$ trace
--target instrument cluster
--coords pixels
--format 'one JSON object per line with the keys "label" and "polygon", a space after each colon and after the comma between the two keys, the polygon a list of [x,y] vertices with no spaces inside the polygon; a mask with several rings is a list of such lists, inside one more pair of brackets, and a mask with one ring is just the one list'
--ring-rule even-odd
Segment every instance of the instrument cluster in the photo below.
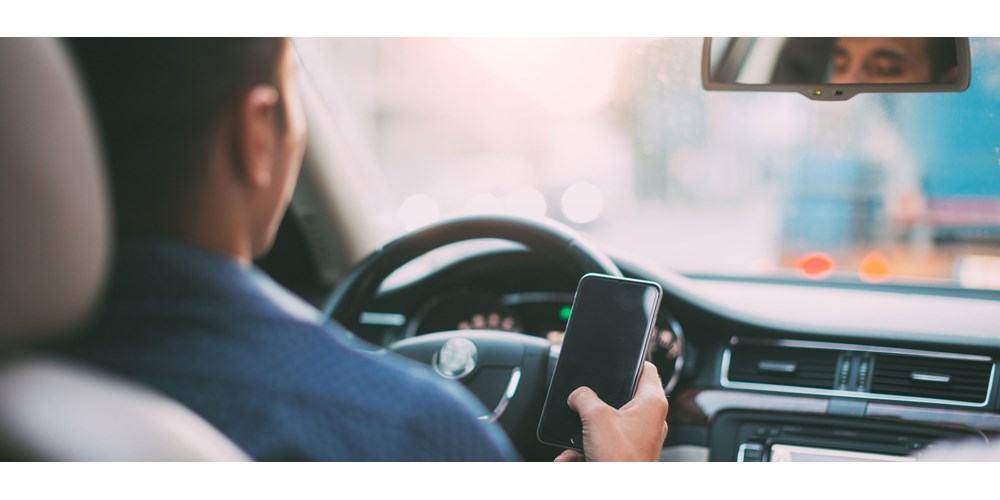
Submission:
{"label": "instrument cluster", "polygon": [[[565,333],[565,328],[571,313],[573,294],[564,292],[521,292],[502,295],[475,289],[460,289],[432,297],[422,304],[407,324],[405,336],[410,337],[434,332],[473,329],[485,329],[530,335],[545,338],[554,344],[560,344]],[[681,325],[666,311],[661,309],[657,322],[657,327],[651,340],[649,360],[655,364],[668,394],[676,386],[684,364],[685,345]]]}

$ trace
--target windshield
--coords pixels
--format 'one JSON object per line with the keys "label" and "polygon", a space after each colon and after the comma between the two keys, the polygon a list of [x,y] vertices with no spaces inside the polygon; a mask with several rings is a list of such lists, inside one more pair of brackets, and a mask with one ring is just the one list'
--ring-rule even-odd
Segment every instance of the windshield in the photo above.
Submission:
{"label": "windshield", "polygon": [[1000,288],[1000,117],[996,117],[1000,83],[1000,39],[971,39],[972,81],[967,93],[861,95],[845,102],[814,102],[796,94],[704,91],[700,76],[702,39],[389,39],[312,40],[302,52],[307,66],[329,68],[334,78],[315,80],[321,93],[341,103],[340,114],[353,122],[358,142],[370,152],[379,170],[365,175],[390,199],[378,220],[389,221],[385,239],[441,218],[476,213],[505,213],[558,219],[584,233],[607,250],[689,274],[735,276],[779,276],[805,279],[926,284],[976,288]]}

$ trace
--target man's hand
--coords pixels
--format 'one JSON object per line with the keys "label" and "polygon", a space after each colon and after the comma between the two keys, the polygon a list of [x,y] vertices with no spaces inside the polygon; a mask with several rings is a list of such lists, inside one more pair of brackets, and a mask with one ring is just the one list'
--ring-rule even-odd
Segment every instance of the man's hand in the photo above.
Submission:
{"label": "man's hand", "polygon": [[568,405],[579,414],[583,425],[583,455],[574,450],[567,450],[558,456],[554,461],[658,461],[668,430],[666,419],[668,405],[659,376],[653,363],[645,362],[634,398],[618,410],[604,403],[590,388],[581,387],[571,393],[567,401]]}

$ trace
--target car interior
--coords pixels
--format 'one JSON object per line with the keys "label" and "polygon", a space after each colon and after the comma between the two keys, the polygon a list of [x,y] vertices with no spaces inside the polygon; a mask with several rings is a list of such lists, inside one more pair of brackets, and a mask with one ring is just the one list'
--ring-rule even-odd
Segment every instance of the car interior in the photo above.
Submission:
{"label": "car interior", "polygon": [[98,148],[86,101],[65,51],[55,39],[7,39],[0,43],[0,66],[4,67],[0,92],[4,137],[0,145],[3,167],[0,171],[0,196],[5,236],[0,257],[3,280],[0,329],[3,339],[3,361],[0,370],[0,436],[4,460],[107,461],[178,460],[246,460],[246,455],[206,422],[185,407],[139,385],[74,362],[30,351],[32,344],[70,333],[81,325],[100,294],[111,254],[109,206]]}
{"label": "car interior", "polygon": [[[953,38],[954,76],[948,81],[837,82],[831,54],[842,54],[836,39],[710,39],[603,41],[507,40],[295,39],[303,65],[309,143],[298,185],[271,252],[256,263],[260,269],[352,332],[371,350],[388,350],[430,365],[450,339],[468,339],[479,349],[479,365],[460,378],[528,461],[550,461],[562,450],[538,442],[536,429],[581,275],[597,273],[656,282],[664,290],[648,358],[656,367],[671,405],[661,461],[724,462],[999,460],[1000,418],[996,362],[1000,349],[1000,177],[999,120],[993,116],[1000,87],[1000,41]],[[92,117],[71,58],[58,39],[2,39],[0,45],[0,276],[0,456],[8,460],[249,460],[241,450],[189,409],[138,384],[71,361],[37,353],[32,347],[80,327],[98,300],[113,251],[111,213]],[[509,68],[547,50],[560,57],[580,49],[597,61],[604,50],[615,69],[643,77],[609,82],[598,104],[566,104],[568,91],[524,83],[550,60],[519,74]],[[572,124],[543,136],[580,149],[540,146],[530,135],[539,131],[509,117],[523,107],[556,116],[560,127],[572,116],[602,117],[600,128]],[[491,131],[487,144],[496,150],[525,142],[522,159],[483,153],[466,128]],[[633,134],[605,141],[626,156],[601,156],[609,122]],[[475,122],[419,121],[430,109]],[[459,69],[419,80],[420,68],[450,65]],[[697,127],[699,150],[680,142]],[[680,129],[658,130],[677,121],[673,109],[686,113]],[[438,161],[452,154],[465,160],[450,166]],[[461,86],[485,93],[453,97]],[[874,138],[851,142],[862,128]],[[571,57],[561,70],[575,71]]]}

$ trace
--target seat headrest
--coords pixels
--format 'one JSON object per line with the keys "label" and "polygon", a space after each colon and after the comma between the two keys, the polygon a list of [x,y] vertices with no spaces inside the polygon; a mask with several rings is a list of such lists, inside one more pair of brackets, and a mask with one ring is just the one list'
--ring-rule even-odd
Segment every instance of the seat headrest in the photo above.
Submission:
{"label": "seat headrest", "polygon": [[0,349],[52,337],[71,328],[85,317],[94,305],[105,277],[110,251],[109,207],[94,126],[88,112],[83,90],[77,79],[68,56],[59,42],[49,39],[8,39],[0,39]]}

